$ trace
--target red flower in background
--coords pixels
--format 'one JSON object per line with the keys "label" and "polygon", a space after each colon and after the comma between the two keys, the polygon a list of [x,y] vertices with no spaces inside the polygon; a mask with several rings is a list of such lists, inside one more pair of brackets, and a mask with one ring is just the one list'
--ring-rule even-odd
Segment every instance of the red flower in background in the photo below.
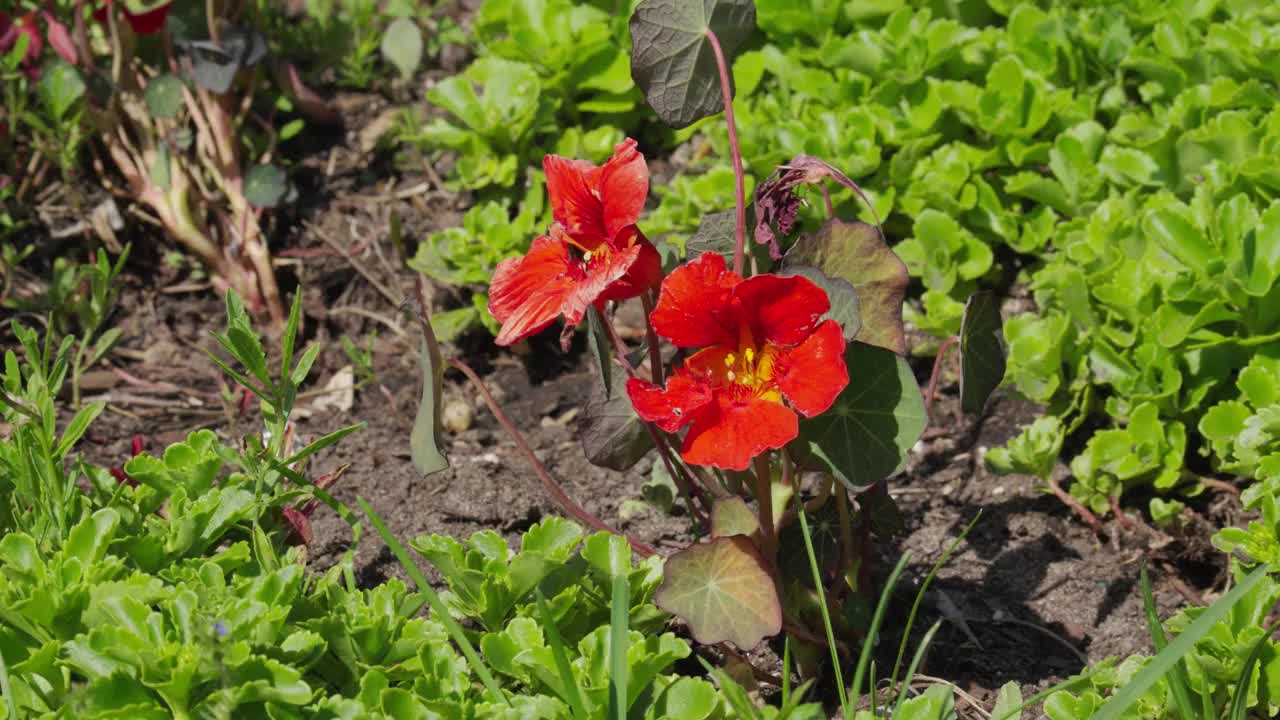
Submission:
{"label": "red flower in background", "polygon": [[21,35],[25,35],[28,41],[22,61],[22,65],[31,65],[37,61],[43,47],[43,39],[36,21],[35,13],[28,13],[15,19],[11,18],[7,13],[0,11],[0,52],[8,52],[19,40]]}
{"label": "red flower in background", "polygon": [[[122,12],[131,29],[138,34],[152,34],[160,31],[164,28],[173,0],[165,0],[161,2],[143,2],[136,0],[132,3],[127,0],[122,4]],[[98,0],[98,6],[93,13],[97,22],[107,23],[107,13],[114,0]]]}
{"label": "red flower in background", "polygon": [[673,271],[663,283],[658,303],[650,318],[655,331],[679,347],[701,347],[661,387],[636,378],[628,379],[627,392],[639,416],[672,433],[689,426],[680,452],[687,462],[733,470],[746,470],[753,458],[768,450],[780,448],[799,435],[797,412],[809,418],[827,410],[849,381],[844,359],[845,339],[837,321],[820,319],[829,308],[829,298],[819,286],[800,276],[759,275],[745,280],[727,269],[723,256],[707,252],[697,260]]}
{"label": "red flower in background", "polygon": [[637,296],[658,283],[661,276],[660,259],[654,247],[636,226],[648,193],[648,170],[634,140],[628,139],[617,145],[611,158],[602,166],[552,155],[543,159],[554,222],[549,235],[537,237],[525,257],[505,259],[496,269],[490,287],[489,310],[503,326],[495,342],[507,346],[544,329],[562,315],[566,322],[563,344],[590,306]]}

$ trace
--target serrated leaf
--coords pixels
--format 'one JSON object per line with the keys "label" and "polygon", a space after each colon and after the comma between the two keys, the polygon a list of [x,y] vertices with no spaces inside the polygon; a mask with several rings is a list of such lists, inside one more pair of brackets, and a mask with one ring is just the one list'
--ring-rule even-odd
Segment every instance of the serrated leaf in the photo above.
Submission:
{"label": "serrated leaf", "polygon": [[625,379],[622,374],[615,374],[612,380],[612,386],[607,396],[603,386],[595,386],[582,414],[578,427],[579,440],[587,458],[594,465],[620,471],[629,469],[652,448],[652,438],[642,422],[635,414],[625,389]]}
{"label": "serrated leaf", "polygon": [[171,118],[177,115],[184,105],[183,84],[179,78],[171,74],[164,74],[153,78],[148,82],[144,97],[147,108],[151,115],[156,118]]}
{"label": "serrated leaf", "polygon": [[423,53],[423,42],[421,32],[416,22],[406,17],[401,17],[392,22],[385,32],[380,47],[383,57],[395,66],[403,79],[409,79],[420,65]]}
{"label": "serrated leaf", "polygon": [[713,505],[711,515],[711,536],[716,537],[728,537],[736,535],[750,536],[759,529],[759,523],[757,517],[750,509],[742,498],[735,496],[717,499]]}
{"label": "serrated leaf", "polygon": [[909,451],[923,432],[928,420],[921,392],[909,365],[905,359],[885,349],[860,342],[852,342],[846,350],[845,360],[854,381],[839,395],[829,410],[817,417],[801,420],[799,437],[792,445],[805,466],[830,472],[856,493],[893,474],[904,464]]}
{"label": "serrated leaf", "polygon": [[743,650],[752,648],[764,638],[775,635],[781,630],[781,607],[774,582],[757,550],[750,540],[742,536],[714,538],[708,543],[692,545],[667,558],[664,567],[664,579],[655,594],[654,602],[661,608],[685,620],[698,643],[709,644],[730,641]]}
{"label": "serrated leaf", "polygon": [[899,354],[906,353],[906,340],[902,317],[902,306],[909,280],[906,266],[885,242],[877,229],[870,224],[832,219],[825,223],[816,234],[801,236],[783,259],[783,268],[809,266],[817,268],[830,277],[848,281],[857,292],[861,323],[855,339],[860,342],[885,348]]}
{"label": "serrated leaf", "polygon": [[443,429],[442,425],[444,361],[434,335],[429,334],[420,346],[419,363],[423,380],[423,393],[410,437],[411,458],[416,469],[425,476],[449,468],[449,461],[443,451]]}
{"label": "serrated leaf", "polygon": [[966,303],[960,335],[961,371],[960,390],[962,412],[981,415],[991,394],[1003,381],[1006,369],[1007,347],[1004,337],[999,298],[992,293],[983,292],[972,295]]}
{"label": "serrated leaf", "polygon": [[260,208],[271,208],[276,206],[284,199],[288,192],[289,184],[287,176],[284,170],[273,164],[255,165],[245,174],[243,194],[245,198],[252,206]]}
{"label": "serrated leaf", "polygon": [[[726,65],[731,68],[734,52],[753,32],[755,25],[755,9],[752,0],[641,0],[630,20],[632,43],[631,73],[636,85],[644,91],[647,102],[663,122],[672,128],[683,128],[702,118],[721,112],[724,108],[718,67],[708,33],[714,32],[724,55]],[[730,98],[733,91],[730,72]]]}

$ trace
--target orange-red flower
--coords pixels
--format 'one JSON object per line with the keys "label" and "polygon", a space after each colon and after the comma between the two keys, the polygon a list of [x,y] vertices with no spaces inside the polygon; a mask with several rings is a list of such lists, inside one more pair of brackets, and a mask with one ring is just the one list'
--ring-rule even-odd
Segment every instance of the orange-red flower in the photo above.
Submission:
{"label": "orange-red flower", "polygon": [[554,222],[549,235],[536,238],[526,256],[504,260],[495,270],[489,293],[489,310],[502,326],[496,342],[507,346],[544,329],[562,315],[567,325],[561,341],[567,343],[570,334],[590,306],[637,296],[657,284],[661,276],[660,257],[635,224],[642,212],[648,190],[648,170],[634,140],[628,139],[616,146],[613,155],[603,166],[547,155],[544,165]]}
{"label": "orange-red flower", "polygon": [[849,381],[844,359],[845,339],[837,321],[820,319],[830,306],[826,291],[801,276],[758,275],[745,280],[727,269],[723,256],[707,252],[698,259],[673,271],[663,282],[658,304],[649,318],[655,330],[678,347],[701,347],[661,387],[633,377],[627,383],[627,392],[639,416],[672,433],[688,427],[680,452],[687,462],[733,470],[746,470],[753,458],[768,450],[780,448],[798,435],[798,413],[810,418],[828,409]]}

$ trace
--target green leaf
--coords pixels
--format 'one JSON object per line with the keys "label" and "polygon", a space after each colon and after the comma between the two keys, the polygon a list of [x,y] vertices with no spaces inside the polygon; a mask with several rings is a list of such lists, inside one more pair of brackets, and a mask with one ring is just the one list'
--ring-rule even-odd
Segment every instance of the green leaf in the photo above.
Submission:
{"label": "green leaf", "polygon": [[1259,566],[1231,590],[1206,609],[1180,634],[1153,658],[1100,708],[1090,716],[1091,720],[1120,720],[1134,703],[1154,685],[1165,676],[1220,622],[1227,616],[1235,605],[1260,583],[1267,579],[1268,566]]}
{"label": "green leaf", "polygon": [[712,507],[711,518],[711,537],[752,536],[759,528],[759,523],[757,517],[748,507],[743,499],[737,496],[730,496],[715,501]]}
{"label": "green leaf", "polygon": [[832,278],[848,281],[857,293],[861,321],[856,340],[901,354],[906,353],[906,340],[902,317],[902,305],[909,280],[906,265],[885,243],[879,232],[874,226],[859,222],[849,222],[833,219],[826,222],[816,234],[802,236],[785,256],[783,267],[813,266]]}
{"label": "green leaf", "polygon": [[610,578],[628,574],[631,569],[631,547],[625,538],[608,532],[597,532],[587,537],[583,544],[581,554],[588,564]]}
{"label": "green leaf", "polygon": [[588,312],[589,338],[589,346],[602,381],[600,386],[604,392],[604,398],[607,402],[611,398],[613,386],[612,379],[612,345],[610,341],[598,308],[592,306]]}
{"label": "green leaf", "polygon": [[39,82],[39,93],[44,105],[56,121],[62,121],[72,107],[85,93],[86,86],[80,72],[72,65],[63,60],[57,60],[45,68]]}
{"label": "green leaf", "polygon": [[416,22],[409,18],[401,17],[392,22],[384,33],[380,47],[383,57],[396,67],[402,79],[410,79],[420,65],[423,53],[423,41],[421,32]]}
{"label": "green leaf", "polygon": [[858,491],[893,474],[904,464],[909,451],[922,434],[927,422],[924,404],[919,387],[906,360],[888,350],[859,342],[848,344],[845,360],[853,380],[837,398],[830,409],[816,417],[801,420],[799,438],[791,444],[805,465],[830,472],[852,490]]}
{"label": "green leaf", "polygon": [[636,414],[625,390],[625,376],[619,373],[613,375],[611,391],[607,391],[600,385],[595,386],[584,408],[578,427],[578,437],[587,458],[594,465],[623,472],[635,465],[653,446],[652,436]]}
{"label": "green leaf", "polygon": [[[640,0],[630,20],[632,43],[631,72],[636,85],[644,91],[648,104],[665,124],[676,129],[685,127],[702,118],[721,112],[724,108],[718,67],[708,33],[713,32],[722,50],[727,67],[732,67],[734,52],[753,32],[755,25],[755,9],[751,0]],[[730,94],[732,98],[732,77],[730,73]]]}
{"label": "green leaf", "polygon": [[62,459],[79,440],[87,430],[90,424],[95,420],[105,407],[105,402],[96,402],[83,407],[77,412],[63,432],[57,446],[54,450],[52,457]]}
{"label": "green leaf", "polygon": [[764,638],[778,634],[782,627],[781,607],[774,582],[757,550],[750,540],[741,536],[714,538],[709,542],[690,546],[668,557],[664,566],[664,578],[654,597],[657,606],[687,621],[692,635],[701,643],[708,645],[728,640],[744,650],[753,648]]}
{"label": "green leaf", "polygon": [[966,304],[960,335],[961,369],[960,391],[962,412],[981,415],[991,394],[1003,381],[1006,369],[1006,346],[1000,309],[1000,299],[993,294],[984,292],[972,295]]}
{"label": "green leaf", "polygon": [[1207,272],[1210,261],[1217,257],[1217,253],[1207,237],[1176,212],[1170,209],[1156,210],[1148,215],[1143,224],[1144,232],[1188,269],[1200,273]]}
{"label": "green leaf", "polygon": [[444,453],[443,426],[442,420],[444,360],[433,333],[428,332],[419,350],[419,364],[423,380],[422,395],[410,437],[411,458],[416,469],[424,476],[449,468],[449,461]]}
{"label": "green leaf", "polygon": [[256,208],[274,208],[287,196],[289,189],[289,184],[287,176],[284,170],[273,164],[266,164],[253,166],[245,175],[243,193],[246,200]]}
{"label": "green leaf", "polygon": [[147,83],[144,98],[148,110],[153,117],[163,119],[173,118],[180,112],[184,105],[184,86],[181,80],[175,75],[166,73],[153,78]]}

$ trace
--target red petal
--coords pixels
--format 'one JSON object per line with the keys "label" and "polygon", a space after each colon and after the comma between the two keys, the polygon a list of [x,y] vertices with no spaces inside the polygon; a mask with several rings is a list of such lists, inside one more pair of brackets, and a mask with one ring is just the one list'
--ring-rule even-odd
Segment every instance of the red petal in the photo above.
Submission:
{"label": "red petal", "polygon": [[849,382],[849,378],[844,356],[846,344],[839,323],[829,319],[820,324],[815,332],[779,360],[776,381],[780,390],[793,408],[807,417],[812,417],[826,411]]}
{"label": "red petal", "polygon": [[633,247],[637,247],[636,257],[625,274],[601,294],[597,301],[608,301],[623,300],[635,297],[656,286],[661,282],[662,274],[661,259],[656,249],[635,226],[631,225],[616,233],[609,244],[612,252],[623,252]]}
{"label": "red petal", "polygon": [[604,226],[608,237],[612,238],[622,229],[637,222],[643,210],[649,190],[649,175],[644,157],[636,148],[637,142],[633,139],[628,138],[615,147],[613,154],[603,167],[599,177],[599,191],[603,209]]}
{"label": "red petal", "polygon": [[140,34],[149,34],[158,32],[164,28],[171,4],[165,4],[144,12],[135,14],[130,12],[125,5],[124,10],[125,17],[134,32]]}
{"label": "red petal", "polygon": [[77,53],[74,43],[66,26],[54,18],[52,14],[46,11],[43,15],[48,27],[46,35],[51,47],[62,59],[71,64],[77,64]]}
{"label": "red petal", "polygon": [[733,288],[742,282],[741,277],[726,269],[724,257],[708,251],[699,258],[676,269],[663,281],[658,303],[650,318],[656,332],[669,339],[678,347],[698,347],[721,344],[737,345],[739,338],[738,332],[739,314],[732,302]]}
{"label": "red petal", "polygon": [[559,316],[566,299],[574,292],[577,284],[570,276],[570,259],[568,247],[561,241],[544,236],[540,236],[534,240],[528,253],[524,257],[504,260],[496,267],[490,287],[488,309],[503,327],[495,341],[498,345],[510,345],[547,327]]}
{"label": "red petal", "polygon": [[599,177],[601,169],[586,161],[570,159],[554,155],[546,155],[543,162],[548,192],[554,220],[564,226],[568,234],[586,250],[593,250],[611,237],[605,225],[603,204],[598,194]]}
{"label": "red petal", "polygon": [[794,412],[778,403],[753,398],[743,401],[736,401],[721,393],[715,403],[699,414],[686,436],[681,452],[685,460],[693,464],[713,466],[728,470],[747,470],[752,459],[766,451],[783,447],[798,435],[798,418]]}
{"label": "red petal", "polygon": [[630,399],[637,413],[643,420],[655,423],[666,432],[673,433],[694,419],[695,415],[714,400],[710,387],[683,373],[677,373],[668,378],[665,388],[634,378],[628,379],[626,387]]}
{"label": "red petal", "polygon": [[751,325],[755,342],[759,343],[770,342],[781,345],[791,345],[801,342],[811,334],[820,317],[829,309],[830,303],[825,291],[810,280],[801,276],[782,276],[767,274],[750,277],[735,288],[735,295],[741,299],[744,313]]}

